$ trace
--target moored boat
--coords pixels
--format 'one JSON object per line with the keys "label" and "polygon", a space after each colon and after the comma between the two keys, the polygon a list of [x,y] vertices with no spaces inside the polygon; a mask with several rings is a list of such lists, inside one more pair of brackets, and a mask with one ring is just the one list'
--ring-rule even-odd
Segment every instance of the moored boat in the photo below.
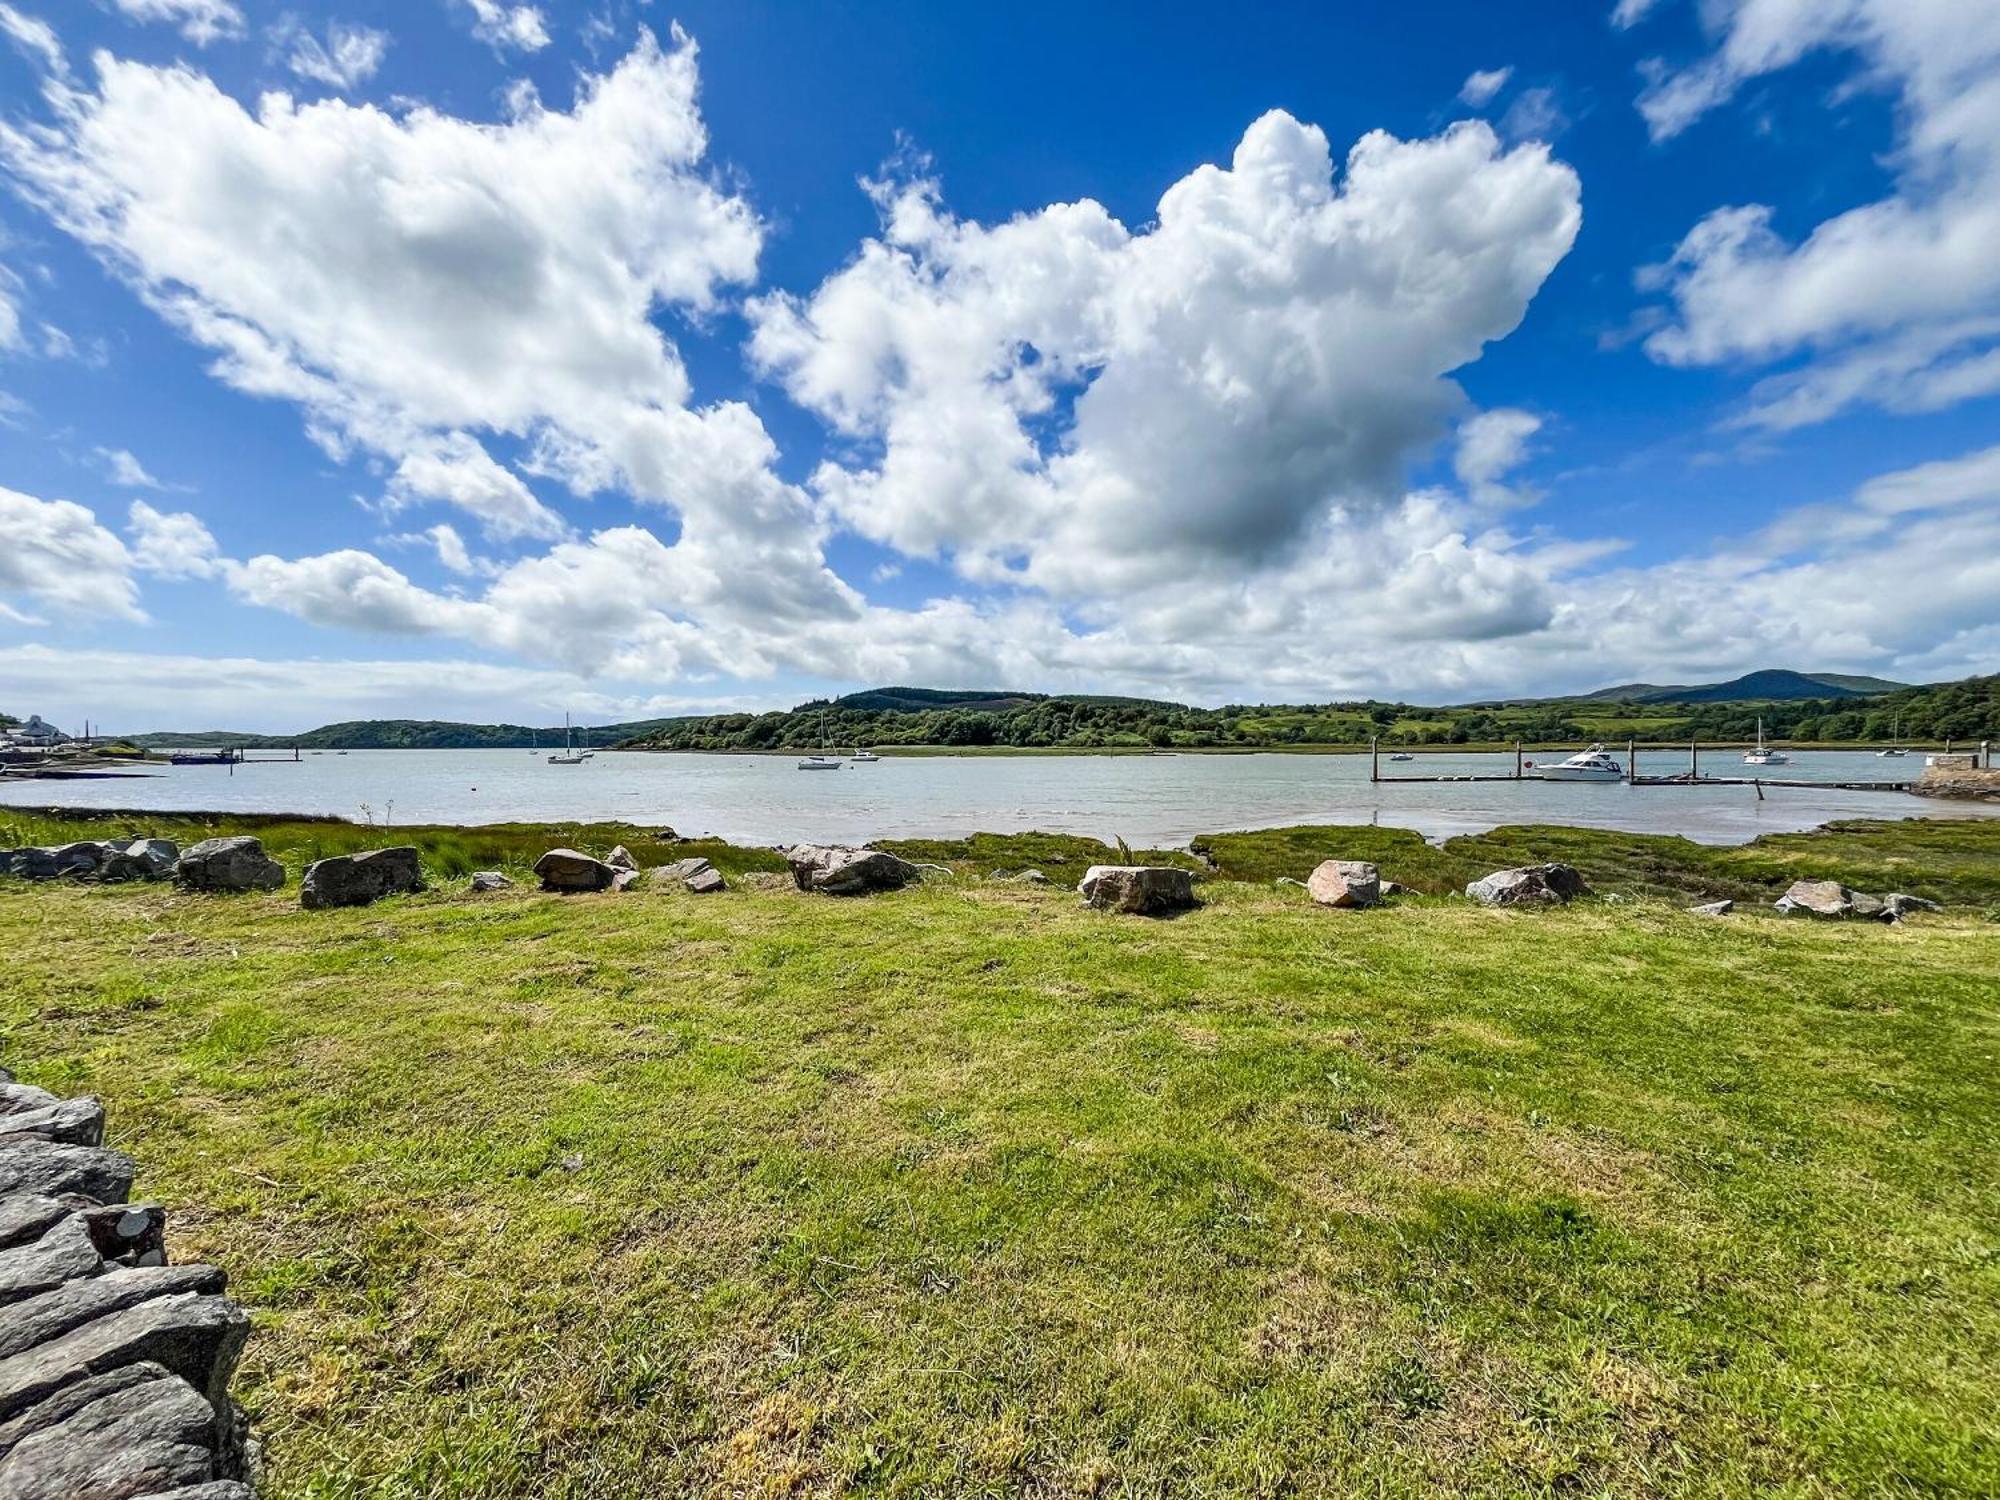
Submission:
{"label": "moored boat", "polygon": [[1535,775],[1543,780],[1578,782],[1616,782],[1625,779],[1625,768],[1600,744],[1593,744],[1589,749],[1577,753],[1560,762],[1535,767]]}

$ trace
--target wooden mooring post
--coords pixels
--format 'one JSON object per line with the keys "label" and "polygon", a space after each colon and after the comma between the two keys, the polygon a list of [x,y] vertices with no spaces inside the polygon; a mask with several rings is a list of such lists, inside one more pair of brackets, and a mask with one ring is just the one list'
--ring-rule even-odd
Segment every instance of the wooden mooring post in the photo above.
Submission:
{"label": "wooden mooring post", "polygon": [[1379,736],[1371,737],[1371,782],[1380,782],[1379,761]]}

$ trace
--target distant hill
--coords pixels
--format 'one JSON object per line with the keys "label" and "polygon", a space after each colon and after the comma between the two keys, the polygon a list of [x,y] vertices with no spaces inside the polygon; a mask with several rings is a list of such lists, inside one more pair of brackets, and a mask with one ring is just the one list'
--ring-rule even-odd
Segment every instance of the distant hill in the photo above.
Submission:
{"label": "distant hill", "polygon": [[1903,690],[1912,685],[1874,677],[1827,673],[1804,673],[1783,669],[1758,670],[1725,682],[1696,685],[1625,684],[1581,695],[1581,701],[1605,701],[1653,704],[1723,702],[1814,700],[1867,697]]}
{"label": "distant hill", "polygon": [[[373,720],[337,722],[295,735],[272,735],[225,731],[159,731],[124,737],[127,741],[148,748],[173,747],[271,749],[427,749],[559,747],[563,743],[564,727],[505,724],[468,724],[445,721]],[[602,747],[666,730],[682,721],[672,717],[575,728],[577,741]]]}
{"label": "distant hill", "polygon": [[[939,708],[989,712],[1006,710],[1045,700],[1048,695],[1002,690],[948,690],[893,686],[873,689],[846,695],[833,700],[827,706],[867,712],[919,712]],[[800,706],[799,711],[810,711],[817,704],[809,703]]]}
{"label": "distant hill", "polygon": [[[791,751],[865,746],[1002,747],[1049,749],[1275,748],[1323,745],[1497,744],[1621,739],[1730,741],[1753,736],[1761,719],[1772,738],[1802,742],[1862,742],[2000,739],[2000,676],[1906,688],[1875,678],[1772,670],[1706,685],[1628,684],[1581,697],[1437,707],[1370,701],[1306,705],[1232,705],[1211,709],[1138,698],[891,686],[804,703],[788,711],[683,716],[594,726],[578,732],[586,744],[670,750]],[[403,720],[334,723],[292,737],[215,731],[158,732],[129,738],[148,747],[363,749],[550,748],[561,744],[561,728]]]}

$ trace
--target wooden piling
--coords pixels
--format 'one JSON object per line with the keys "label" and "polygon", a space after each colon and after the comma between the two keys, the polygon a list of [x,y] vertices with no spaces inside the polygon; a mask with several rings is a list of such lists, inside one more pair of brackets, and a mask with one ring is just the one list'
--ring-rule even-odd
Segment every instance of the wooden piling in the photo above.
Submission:
{"label": "wooden piling", "polygon": [[1371,737],[1371,782],[1380,782],[1379,763],[1379,736]]}

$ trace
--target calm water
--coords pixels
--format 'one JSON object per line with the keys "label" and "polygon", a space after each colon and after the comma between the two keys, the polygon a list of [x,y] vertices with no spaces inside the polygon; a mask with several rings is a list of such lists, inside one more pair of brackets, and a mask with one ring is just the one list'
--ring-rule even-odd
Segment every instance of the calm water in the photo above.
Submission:
{"label": "calm water", "polygon": [[[1522,782],[1371,785],[1366,755],[1237,755],[893,758],[825,773],[798,772],[794,757],[601,752],[581,766],[554,766],[526,750],[327,752],[288,762],[219,767],[160,767],[143,779],[0,783],[0,805],[313,813],[399,824],[617,819],[752,844],[1036,830],[1077,833],[1139,845],[1178,845],[1198,833],[1313,822],[1382,823],[1438,837],[1520,822],[1556,822],[1633,831],[1679,833],[1706,843],[1742,842],[1765,832],[1804,830],[1841,817],[2000,816],[2000,808],[1882,793],[1783,788],[1691,788]],[[1825,781],[1916,776],[1922,755],[1884,761],[1864,752],[1800,752],[1778,775]],[[1384,764],[1384,774],[1463,774],[1512,770],[1512,754],[1419,756],[1414,763]],[[1685,768],[1685,753],[1642,753],[1640,770],[1668,774]],[[1733,752],[1704,755],[1705,772],[1736,775],[1744,769]]]}

